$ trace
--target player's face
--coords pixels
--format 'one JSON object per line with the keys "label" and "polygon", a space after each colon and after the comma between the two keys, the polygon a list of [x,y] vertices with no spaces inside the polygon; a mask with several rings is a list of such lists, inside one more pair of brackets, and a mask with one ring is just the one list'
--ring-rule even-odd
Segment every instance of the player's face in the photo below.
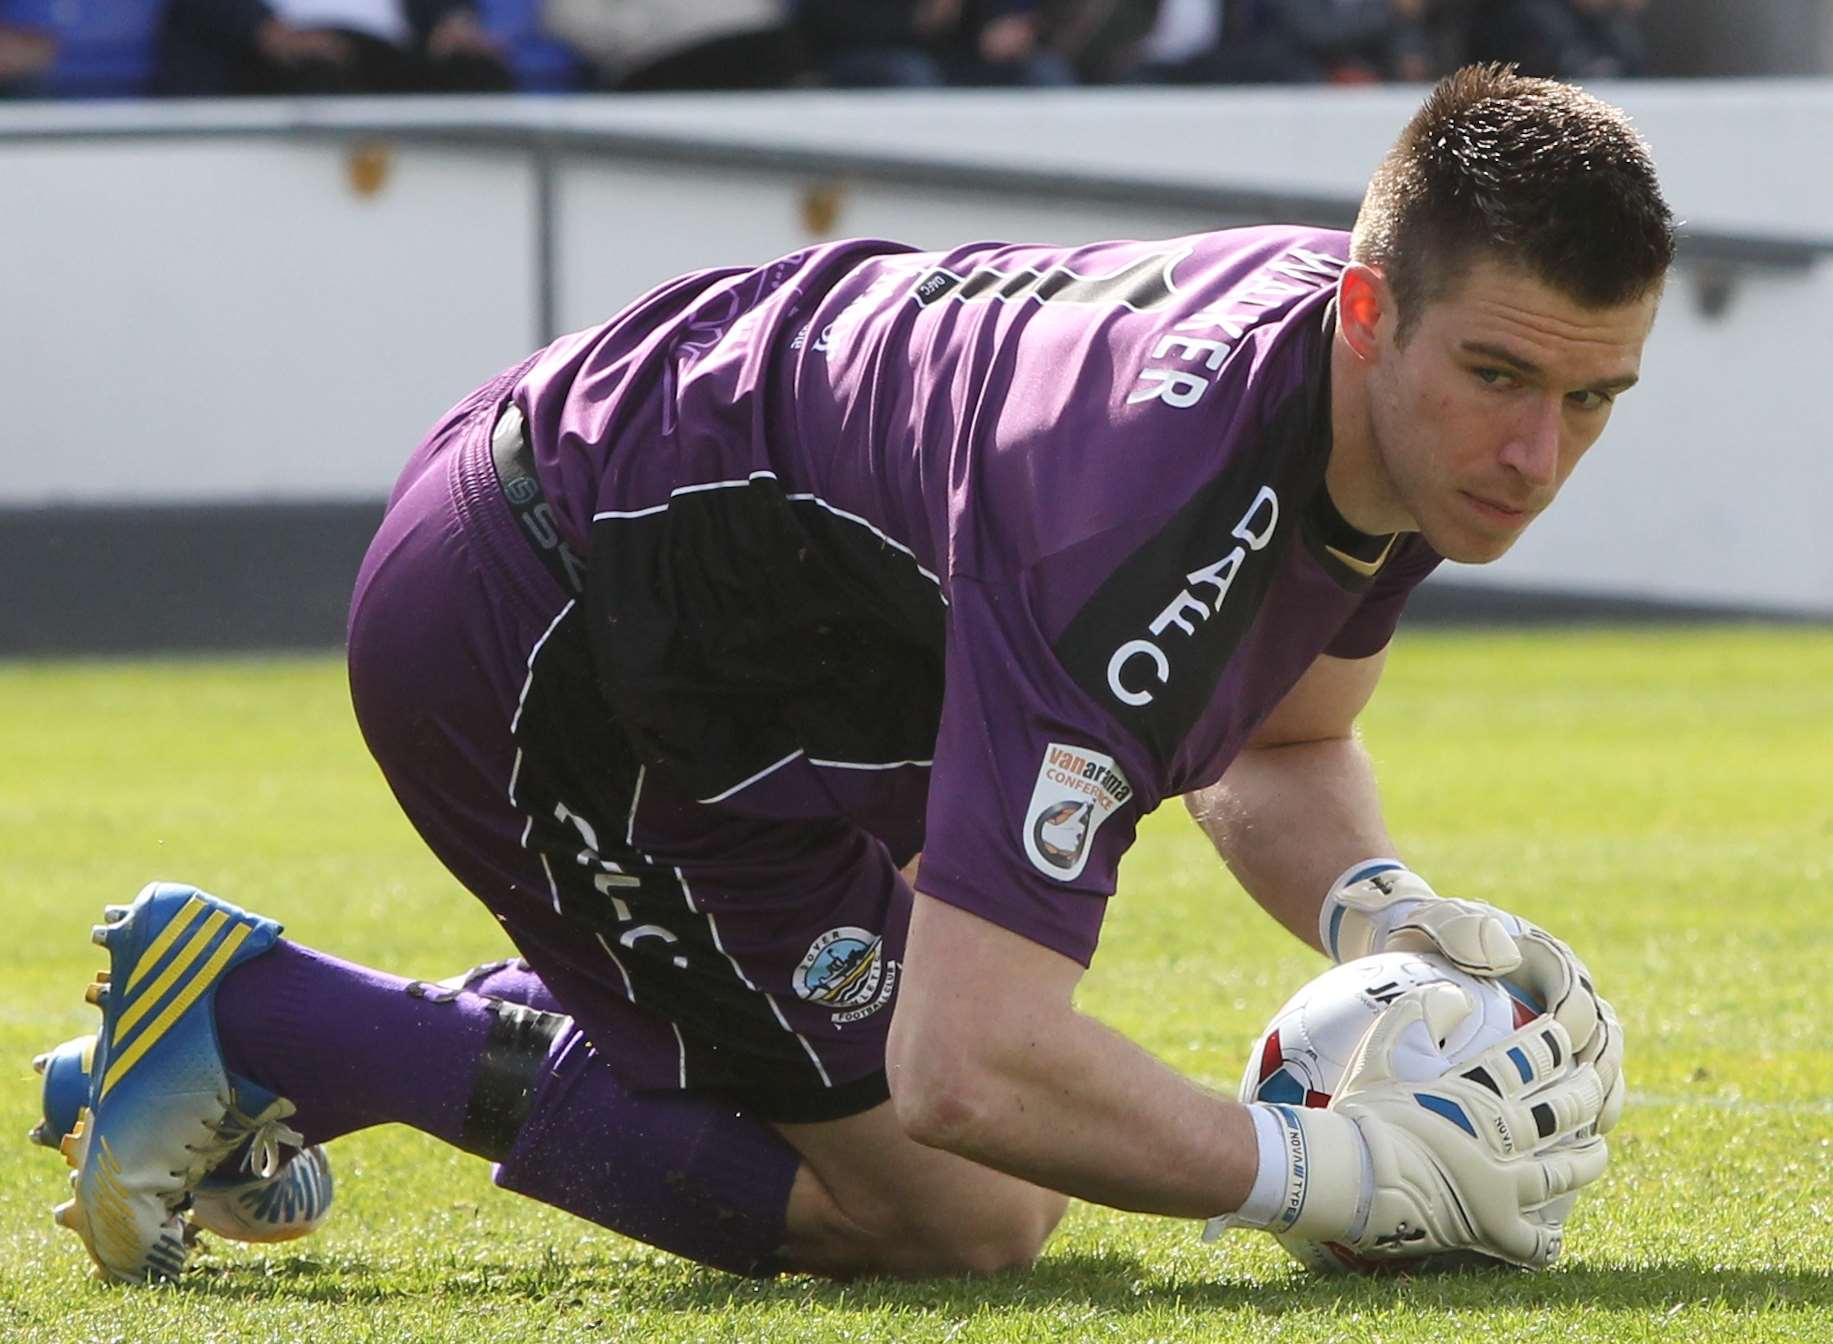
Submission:
{"label": "player's face", "polygon": [[1462,563],[1483,563],[1501,556],[1554,497],[1608,422],[1616,396],[1635,382],[1659,295],[1654,292],[1620,306],[1593,309],[1509,266],[1485,259],[1472,267],[1462,284],[1427,307],[1404,347],[1393,345],[1391,322],[1369,385],[1374,446],[1396,504],[1440,554]]}

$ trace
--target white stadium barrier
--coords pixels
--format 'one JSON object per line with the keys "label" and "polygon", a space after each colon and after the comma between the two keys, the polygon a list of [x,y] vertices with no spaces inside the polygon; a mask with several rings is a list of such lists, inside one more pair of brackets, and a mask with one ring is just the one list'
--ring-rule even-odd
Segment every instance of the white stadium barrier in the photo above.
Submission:
{"label": "white stadium barrier", "polygon": [[[9,421],[0,452],[0,530],[62,508],[373,505],[425,426],[463,391],[553,334],[599,321],[649,285],[684,269],[765,259],[823,237],[870,233],[932,246],[990,237],[1056,241],[1164,235],[1263,219],[1345,222],[1368,171],[1417,100],[1419,89],[797,94],[598,98],[0,106],[0,213],[9,223],[0,272],[0,388]],[[1833,618],[1833,443],[1822,402],[1833,316],[1833,175],[1803,171],[1804,149],[1833,139],[1833,85],[1774,81],[1604,86],[1648,134],[1689,237],[1636,389],[1562,501],[1501,564],[1447,577],[1498,594],[1512,590]]]}

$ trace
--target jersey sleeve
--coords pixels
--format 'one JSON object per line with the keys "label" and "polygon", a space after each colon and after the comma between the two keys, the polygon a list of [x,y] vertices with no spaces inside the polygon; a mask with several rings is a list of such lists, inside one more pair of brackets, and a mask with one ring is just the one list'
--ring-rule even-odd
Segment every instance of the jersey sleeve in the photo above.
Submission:
{"label": "jersey sleeve", "polygon": [[1138,817],[1157,803],[1144,750],[1106,718],[1060,666],[1018,584],[957,578],[952,595],[946,658],[946,688],[930,784],[924,852],[916,883],[918,889],[1087,965],[1092,956],[1108,899],[1115,891],[1119,861],[1134,839]]}
{"label": "jersey sleeve", "polygon": [[1357,660],[1376,654],[1390,642],[1406,603],[1415,588],[1437,568],[1443,558],[1416,534],[1397,544],[1400,548],[1364,594],[1360,602],[1324,650],[1331,657]]}

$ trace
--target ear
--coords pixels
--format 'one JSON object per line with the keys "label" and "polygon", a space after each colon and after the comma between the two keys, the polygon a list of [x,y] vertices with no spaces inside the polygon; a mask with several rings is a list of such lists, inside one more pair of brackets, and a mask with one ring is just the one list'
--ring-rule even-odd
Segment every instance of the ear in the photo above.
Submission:
{"label": "ear", "polygon": [[1366,265],[1352,262],[1340,277],[1338,295],[1338,322],[1339,332],[1356,356],[1364,362],[1373,362],[1379,358],[1381,322],[1391,315],[1393,303],[1390,289],[1380,271]]}

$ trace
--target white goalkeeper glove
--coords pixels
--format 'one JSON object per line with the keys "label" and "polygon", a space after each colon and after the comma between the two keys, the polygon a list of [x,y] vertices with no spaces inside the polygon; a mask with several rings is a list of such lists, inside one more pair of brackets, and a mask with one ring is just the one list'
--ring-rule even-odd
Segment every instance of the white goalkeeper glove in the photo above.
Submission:
{"label": "white goalkeeper glove", "polygon": [[1434,951],[1468,974],[1507,978],[1534,997],[1571,1037],[1579,1061],[1595,1065],[1607,1097],[1598,1120],[1598,1133],[1608,1132],[1619,1119],[1625,1095],[1622,1030],[1613,1007],[1597,993],[1590,972],[1568,945],[1531,923],[1486,903],[1438,897],[1425,880],[1392,859],[1372,859],[1349,869],[1332,885],[1320,911],[1320,937],[1327,953],[1338,963],[1385,951]]}
{"label": "white goalkeeper glove", "polygon": [[1327,1110],[1255,1104],[1279,1125],[1283,1184],[1274,1212],[1257,1220],[1237,1214],[1211,1221],[1207,1239],[1226,1226],[1252,1225],[1314,1241],[1338,1243],[1374,1259],[1412,1259],[1453,1250],[1473,1250],[1526,1267],[1544,1267],[1559,1255],[1571,1193],[1602,1175],[1608,1156],[1604,1139],[1576,1137],[1594,1126],[1605,1096],[1594,1067],[1574,1059],[1569,1038],[1558,1022],[1541,1019],[1429,1083],[1403,1081],[1396,1072],[1396,1049],[1404,1033],[1428,1031],[1438,1043],[1473,1007],[1456,987],[1435,983],[1398,998],[1360,1041],[1341,1087]]}

